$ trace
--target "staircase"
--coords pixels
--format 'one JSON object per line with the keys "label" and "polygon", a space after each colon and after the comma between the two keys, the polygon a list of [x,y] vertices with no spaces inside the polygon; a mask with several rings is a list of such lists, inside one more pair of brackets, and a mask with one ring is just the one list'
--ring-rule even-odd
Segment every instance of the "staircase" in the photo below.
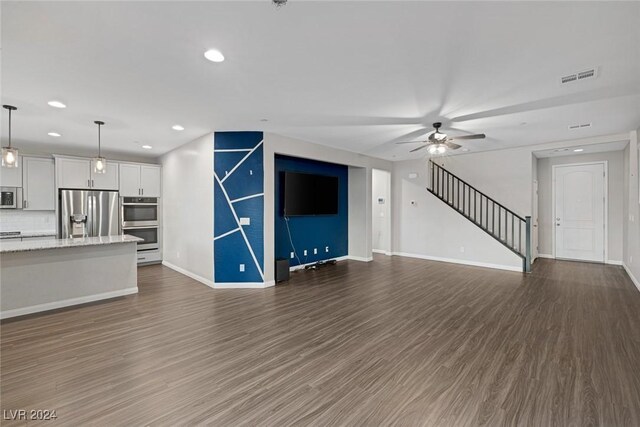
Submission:
{"label": "staircase", "polygon": [[429,159],[429,168],[430,182],[427,190],[477,226],[521,258],[523,262],[523,272],[531,272],[531,216],[522,217],[448,171]]}

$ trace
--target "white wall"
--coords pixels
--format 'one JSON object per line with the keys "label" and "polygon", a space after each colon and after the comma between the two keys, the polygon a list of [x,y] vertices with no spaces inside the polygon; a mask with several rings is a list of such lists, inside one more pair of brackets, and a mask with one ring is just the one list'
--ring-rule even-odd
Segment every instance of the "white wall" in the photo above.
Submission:
{"label": "white wall", "polygon": [[538,166],[537,171],[539,186],[539,252],[550,256],[553,252],[552,241],[555,228],[553,219],[552,180],[552,170],[554,165],[561,165],[601,161],[608,161],[608,204],[607,208],[608,222],[608,236],[607,241],[608,257],[606,261],[618,263],[622,262],[623,252],[623,199],[624,193],[623,188],[624,184],[623,161],[623,150],[614,152],[607,152],[566,156],[538,159]]}
{"label": "white wall", "polygon": [[[428,184],[426,164],[424,160],[394,162],[392,179],[393,211],[393,252],[397,254],[444,260],[474,265],[481,265],[518,271],[522,271],[522,259],[517,256],[468,220],[426,190]],[[411,173],[418,173],[418,178],[409,178]]]}
{"label": "white wall", "polygon": [[163,191],[161,200],[163,205],[163,260],[168,263],[202,279],[205,283],[213,281],[213,134],[208,134],[161,156]]}
{"label": "white wall", "polygon": [[623,213],[624,217],[623,230],[623,262],[627,271],[640,291],[640,226],[639,175],[639,167],[640,145],[638,139],[640,133],[640,129],[630,132],[630,144],[624,152],[624,192]]}
{"label": "white wall", "polygon": [[360,154],[315,144],[308,142],[271,133],[265,133],[264,142],[264,169],[265,175],[264,186],[265,214],[264,218],[265,230],[265,281],[274,280],[274,252],[275,248],[274,221],[274,160],[275,154],[280,154],[350,166],[349,171],[349,256],[355,259],[367,260],[371,259],[372,251],[371,186],[372,168],[391,171],[392,163],[387,161]]}
{"label": "white wall", "polygon": [[[391,196],[390,192],[391,190],[391,173],[377,169],[373,169],[372,174],[372,250],[387,253],[391,253]],[[379,203],[379,199],[383,199],[383,203]]]}

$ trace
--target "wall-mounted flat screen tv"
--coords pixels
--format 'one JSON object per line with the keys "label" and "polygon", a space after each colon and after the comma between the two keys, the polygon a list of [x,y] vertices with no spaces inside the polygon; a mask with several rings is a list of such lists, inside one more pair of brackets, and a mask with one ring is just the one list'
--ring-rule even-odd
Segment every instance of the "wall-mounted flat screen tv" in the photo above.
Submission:
{"label": "wall-mounted flat screen tv", "polygon": [[304,173],[288,172],[284,172],[284,216],[291,216],[334,215],[338,214],[338,195],[339,181],[337,176],[328,176]]}

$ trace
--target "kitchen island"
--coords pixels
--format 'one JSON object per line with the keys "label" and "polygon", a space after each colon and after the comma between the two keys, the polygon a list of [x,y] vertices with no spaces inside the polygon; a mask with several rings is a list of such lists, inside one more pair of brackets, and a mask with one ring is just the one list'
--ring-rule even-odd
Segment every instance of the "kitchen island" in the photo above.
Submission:
{"label": "kitchen island", "polygon": [[46,240],[0,242],[0,319],[8,318],[137,293],[137,243],[143,239],[127,235],[109,236]]}

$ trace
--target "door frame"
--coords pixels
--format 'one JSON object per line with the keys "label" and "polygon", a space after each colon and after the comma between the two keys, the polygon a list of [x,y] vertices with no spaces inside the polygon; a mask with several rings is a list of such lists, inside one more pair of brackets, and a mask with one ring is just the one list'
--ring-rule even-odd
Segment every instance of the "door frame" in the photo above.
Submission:
{"label": "door frame", "polygon": [[552,165],[552,198],[551,202],[552,206],[552,215],[551,219],[552,229],[552,255],[555,260],[556,256],[556,228],[555,224],[556,212],[556,168],[576,166],[583,166],[599,164],[603,164],[604,174],[603,178],[604,184],[603,192],[604,196],[604,203],[603,207],[604,211],[604,243],[603,241],[604,251],[603,261],[606,265],[608,261],[608,160],[604,160],[600,161],[571,163],[556,165]]}

